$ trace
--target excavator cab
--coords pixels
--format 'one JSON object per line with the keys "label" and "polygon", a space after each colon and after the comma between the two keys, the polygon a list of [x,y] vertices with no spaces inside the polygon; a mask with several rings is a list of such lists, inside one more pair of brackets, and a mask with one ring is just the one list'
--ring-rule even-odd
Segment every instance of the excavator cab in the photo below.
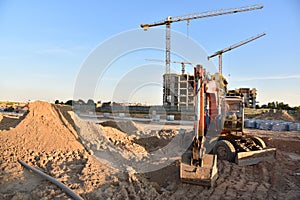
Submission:
{"label": "excavator cab", "polygon": [[244,107],[243,98],[241,97],[226,97],[223,102],[224,105],[222,107],[224,108],[223,123],[223,127],[222,131],[225,132],[243,132],[244,126]]}

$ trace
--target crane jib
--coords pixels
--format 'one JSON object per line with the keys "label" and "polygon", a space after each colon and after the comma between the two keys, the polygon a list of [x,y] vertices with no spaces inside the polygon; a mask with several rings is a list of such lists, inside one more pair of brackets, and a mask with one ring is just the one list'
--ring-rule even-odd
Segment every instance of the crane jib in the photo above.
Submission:
{"label": "crane jib", "polygon": [[263,5],[254,5],[252,6],[246,6],[238,8],[232,8],[216,10],[209,11],[196,13],[179,16],[169,16],[166,18],[157,22],[146,24],[141,24],[140,26],[145,29],[150,27],[163,25],[170,24],[170,23],[182,21],[195,19],[209,17],[217,16],[227,14],[232,14],[240,12],[250,11],[253,10],[262,9],[263,7]]}

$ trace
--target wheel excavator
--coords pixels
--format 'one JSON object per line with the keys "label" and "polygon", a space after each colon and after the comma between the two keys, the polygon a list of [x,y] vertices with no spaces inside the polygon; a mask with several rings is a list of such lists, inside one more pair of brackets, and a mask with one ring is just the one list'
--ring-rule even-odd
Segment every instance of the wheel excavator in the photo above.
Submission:
{"label": "wheel excavator", "polygon": [[194,137],[191,145],[182,156],[180,167],[180,177],[182,182],[200,185],[209,187],[214,185],[215,181],[218,177],[217,160],[227,160],[241,166],[248,165],[253,165],[263,161],[273,159],[276,153],[276,148],[267,148],[263,140],[258,137],[248,135],[244,133],[244,107],[243,98],[238,96],[232,97],[226,97],[227,87],[227,82],[223,75],[219,73],[215,73],[214,75],[210,75],[201,65],[197,65],[194,69],[194,107],[195,111],[194,132]]}

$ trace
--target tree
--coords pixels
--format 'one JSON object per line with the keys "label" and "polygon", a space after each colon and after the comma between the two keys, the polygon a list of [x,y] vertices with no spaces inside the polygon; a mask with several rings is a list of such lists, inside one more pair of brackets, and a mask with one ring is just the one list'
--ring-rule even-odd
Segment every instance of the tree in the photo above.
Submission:
{"label": "tree", "polygon": [[76,103],[76,104],[85,105],[85,102],[81,99],[79,99]]}
{"label": "tree", "polygon": [[285,104],[284,102],[280,102],[276,101],[277,102],[270,102],[266,105],[262,105],[261,108],[277,109],[282,110],[289,110],[296,109],[291,107],[290,108],[289,104]]}
{"label": "tree", "polygon": [[296,106],[292,108],[295,110],[300,110],[300,106]]}
{"label": "tree", "polygon": [[74,102],[73,100],[69,100],[65,102],[65,105],[69,105],[72,106]]}
{"label": "tree", "polygon": [[59,104],[59,100],[55,100],[55,104]]}
{"label": "tree", "polygon": [[284,109],[284,105],[285,106],[283,102],[280,102],[278,105],[278,109]]}
{"label": "tree", "polygon": [[90,99],[87,101],[88,106],[89,105],[95,105],[95,104],[94,100]]}
{"label": "tree", "polygon": [[275,103],[273,102],[269,102],[268,104],[268,108],[273,109],[275,109]]}
{"label": "tree", "polygon": [[275,108],[279,109],[278,108],[279,104],[277,100],[275,103]]}
{"label": "tree", "polygon": [[260,107],[263,108],[267,108],[269,107],[265,104],[264,104]]}

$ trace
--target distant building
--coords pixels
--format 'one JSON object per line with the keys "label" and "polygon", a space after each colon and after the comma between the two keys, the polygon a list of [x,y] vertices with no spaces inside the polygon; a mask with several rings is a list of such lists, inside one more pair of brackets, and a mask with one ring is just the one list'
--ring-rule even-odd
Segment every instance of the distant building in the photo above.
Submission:
{"label": "distant building", "polygon": [[257,100],[256,99],[257,95],[257,91],[256,88],[251,89],[249,88],[240,88],[233,90],[229,90],[228,92],[228,96],[240,96],[244,98],[245,107],[250,108],[255,108],[257,104]]}

